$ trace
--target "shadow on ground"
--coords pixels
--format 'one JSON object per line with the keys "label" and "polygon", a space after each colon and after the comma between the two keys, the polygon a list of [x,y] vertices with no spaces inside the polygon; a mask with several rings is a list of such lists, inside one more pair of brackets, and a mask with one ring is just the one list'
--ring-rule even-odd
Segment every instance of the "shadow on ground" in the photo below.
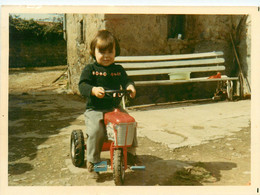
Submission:
{"label": "shadow on ground", "polygon": [[196,162],[173,160],[164,160],[159,158],[155,156],[145,155],[141,156],[146,167],[146,171],[136,171],[132,174],[128,173],[125,185],[134,186],[146,185],[147,186],[153,186],[157,185],[162,186],[195,186],[203,185],[203,183],[213,183],[219,181],[221,178],[221,171],[226,170],[230,170],[238,166],[234,163],[226,162]]}
{"label": "shadow on ground", "polygon": [[[220,180],[221,180],[221,171],[226,170],[230,170],[237,167],[236,163],[224,162],[196,162],[173,160],[164,160],[156,156],[150,155],[140,155],[140,160],[141,158],[143,163],[147,168],[144,170],[137,170],[133,171],[129,169],[126,172],[124,185],[127,186],[201,186],[205,183],[212,184]],[[105,172],[101,172],[97,183],[104,184],[109,181],[113,181],[113,171],[109,169]],[[85,165],[77,169],[83,169],[87,170]]]}
{"label": "shadow on ground", "polygon": [[[84,112],[84,103],[78,96],[55,94],[44,95],[38,94],[26,94],[9,94],[9,110],[8,133],[8,143],[9,163],[24,158],[31,160],[37,156],[37,151],[45,147],[44,142],[49,138],[58,134],[62,128],[66,127],[72,124],[75,119]],[[24,172],[21,169],[32,169],[32,165],[27,165],[23,164],[11,164],[9,167],[9,173],[16,174],[20,174]]]}

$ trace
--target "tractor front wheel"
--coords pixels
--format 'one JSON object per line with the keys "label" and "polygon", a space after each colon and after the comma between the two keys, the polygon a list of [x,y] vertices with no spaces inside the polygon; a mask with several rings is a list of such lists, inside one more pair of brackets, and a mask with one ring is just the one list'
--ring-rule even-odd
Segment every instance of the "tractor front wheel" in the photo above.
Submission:
{"label": "tractor front wheel", "polygon": [[124,161],[123,150],[121,149],[116,149],[115,151],[114,149],[113,160],[113,174],[115,185],[123,185],[124,183],[125,176]]}

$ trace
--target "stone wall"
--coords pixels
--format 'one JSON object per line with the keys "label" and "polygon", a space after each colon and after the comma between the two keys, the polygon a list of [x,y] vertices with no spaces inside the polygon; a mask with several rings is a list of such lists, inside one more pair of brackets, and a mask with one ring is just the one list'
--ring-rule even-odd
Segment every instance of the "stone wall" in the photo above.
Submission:
{"label": "stone wall", "polygon": [[28,67],[38,67],[53,66],[66,65],[67,63],[66,54],[67,56],[66,47],[66,42],[63,40],[56,41],[55,43],[48,41],[41,41],[33,40],[35,41],[30,40],[26,40],[22,39],[24,40],[18,40],[13,43],[9,45],[9,67],[12,68],[17,67],[15,68]]}
{"label": "stone wall", "polygon": [[[238,37],[237,49],[240,62],[242,70],[249,84],[250,87],[251,85],[251,18],[249,15],[247,18],[245,17],[244,23],[241,25],[239,33],[237,36]],[[248,92],[245,88],[244,93],[248,93]]]}
{"label": "stone wall", "polygon": [[86,64],[92,61],[89,52],[89,46],[92,39],[96,32],[101,29],[105,29],[104,15],[100,14],[66,14],[66,22],[67,30],[66,28],[67,38],[67,49],[68,51],[67,56],[68,60],[69,80],[69,86],[71,90],[75,93],[79,93],[78,90],[78,83],[80,75],[82,70]]}
{"label": "stone wall", "polygon": [[188,39],[203,40],[213,40],[211,41],[218,40],[226,40],[231,30],[232,24],[231,15],[187,15],[186,18],[187,25],[186,26],[186,36]]}
{"label": "stone wall", "polygon": [[167,15],[105,15],[106,25],[106,29],[112,32],[116,36],[119,41],[122,51],[121,55],[140,55],[165,54],[167,49]]}

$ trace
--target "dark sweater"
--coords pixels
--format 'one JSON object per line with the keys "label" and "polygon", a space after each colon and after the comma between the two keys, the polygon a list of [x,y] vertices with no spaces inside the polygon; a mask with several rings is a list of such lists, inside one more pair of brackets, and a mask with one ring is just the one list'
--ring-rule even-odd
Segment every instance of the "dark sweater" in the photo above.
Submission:
{"label": "dark sweater", "polygon": [[80,93],[83,97],[87,98],[87,102],[86,107],[87,109],[91,108],[97,110],[107,109],[111,109],[119,106],[120,100],[106,95],[104,98],[98,98],[95,96],[91,95],[92,87],[103,87],[105,90],[110,89],[116,89],[114,90],[120,89],[120,84],[125,90],[130,84],[134,85],[133,81],[129,79],[123,67],[119,65],[112,64],[108,66],[103,66],[95,62],[94,63],[86,65],[81,74],[79,84],[79,89]]}

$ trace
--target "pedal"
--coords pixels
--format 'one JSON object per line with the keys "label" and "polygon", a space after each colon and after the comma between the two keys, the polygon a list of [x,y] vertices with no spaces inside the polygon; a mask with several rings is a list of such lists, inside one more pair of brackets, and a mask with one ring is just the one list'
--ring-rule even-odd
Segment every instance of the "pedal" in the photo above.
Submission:
{"label": "pedal", "polygon": [[97,172],[107,171],[107,161],[101,161],[101,162],[94,164],[94,171]]}
{"label": "pedal", "polygon": [[144,166],[131,166],[130,169],[133,170],[145,170],[146,167]]}

